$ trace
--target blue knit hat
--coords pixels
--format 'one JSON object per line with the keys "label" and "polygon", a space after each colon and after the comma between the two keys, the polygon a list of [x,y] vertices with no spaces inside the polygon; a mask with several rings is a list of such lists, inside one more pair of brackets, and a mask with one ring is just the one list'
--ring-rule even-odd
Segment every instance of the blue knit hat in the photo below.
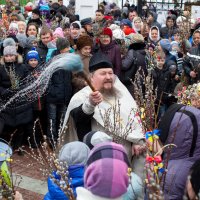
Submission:
{"label": "blue knit hat", "polygon": [[169,52],[170,50],[171,52],[171,44],[169,40],[167,39],[164,39],[160,40],[160,45],[162,49]]}
{"label": "blue knit hat", "polygon": [[35,59],[39,61],[40,59],[39,60],[39,55],[35,48],[32,49],[32,50],[27,53],[26,58],[27,62],[31,59]]}

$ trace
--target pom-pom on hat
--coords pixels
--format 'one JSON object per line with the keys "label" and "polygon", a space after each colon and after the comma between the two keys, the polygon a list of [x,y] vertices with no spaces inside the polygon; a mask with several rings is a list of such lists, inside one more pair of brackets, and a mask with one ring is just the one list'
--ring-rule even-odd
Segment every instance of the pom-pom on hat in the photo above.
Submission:
{"label": "pom-pom on hat", "polygon": [[82,36],[78,38],[76,45],[77,45],[77,49],[80,50],[84,47],[87,46],[91,46],[92,47],[93,46],[93,42],[91,38],[88,36]]}
{"label": "pom-pom on hat", "polygon": [[16,43],[13,38],[6,38],[3,42],[3,47],[10,46],[16,46]]}
{"label": "pom-pom on hat", "polygon": [[92,72],[93,72],[99,69],[104,68],[113,68],[113,66],[111,62],[108,57],[104,54],[100,52],[94,54],[93,55],[90,60],[89,63],[89,71]]}
{"label": "pom-pom on hat", "polygon": [[56,46],[58,51],[60,51],[66,48],[69,48],[70,46],[70,44],[67,38],[58,38],[56,42]]}
{"label": "pom-pom on hat", "polygon": [[112,33],[112,30],[109,28],[103,28],[102,33],[101,31],[101,35],[106,35],[110,36],[111,39],[113,35]]}
{"label": "pom-pom on hat", "polygon": [[75,141],[73,142],[71,142],[64,145],[60,151],[59,156],[58,156],[60,161],[68,162],[67,163],[67,165],[71,166],[74,165],[85,165],[89,155],[90,151],[89,147],[84,143],[83,142]]}
{"label": "pom-pom on hat", "polygon": [[35,59],[39,61],[39,55],[35,48],[31,48],[33,49],[27,53],[26,58],[27,62],[32,59]]}
{"label": "pom-pom on hat", "polygon": [[102,143],[95,146],[92,150],[90,154],[87,162],[86,169],[84,176],[84,180],[85,188],[92,192],[95,195],[107,198],[116,198],[121,196],[126,193],[129,182],[128,172],[129,164],[128,157],[126,151],[123,146],[112,142],[105,142],[107,143]]}
{"label": "pom-pom on hat", "polygon": [[4,56],[9,55],[17,55],[16,46],[6,46],[5,48],[4,46],[3,54]]}

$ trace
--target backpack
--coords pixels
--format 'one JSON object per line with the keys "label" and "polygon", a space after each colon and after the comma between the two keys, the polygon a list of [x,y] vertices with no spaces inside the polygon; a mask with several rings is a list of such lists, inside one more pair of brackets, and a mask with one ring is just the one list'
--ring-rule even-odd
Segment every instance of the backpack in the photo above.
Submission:
{"label": "backpack", "polygon": [[137,69],[137,61],[138,53],[137,51],[133,51],[133,61],[130,67],[127,69],[122,70],[120,74],[120,79],[123,84],[131,84],[131,81],[135,81],[133,80],[135,73],[136,75]]}

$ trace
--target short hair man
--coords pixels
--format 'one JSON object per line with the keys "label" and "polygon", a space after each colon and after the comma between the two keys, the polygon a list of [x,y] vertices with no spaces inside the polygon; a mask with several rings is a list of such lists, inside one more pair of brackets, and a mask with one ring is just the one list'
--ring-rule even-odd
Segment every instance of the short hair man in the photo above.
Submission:
{"label": "short hair man", "polygon": [[40,56],[40,61],[43,62],[46,60],[46,56],[48,51],[47,45],[51,40],[52,42],[52,31],[46,27],[42,29],[41,30],[40,35],[40,39],[41,39],[38,46],[37,50]]}

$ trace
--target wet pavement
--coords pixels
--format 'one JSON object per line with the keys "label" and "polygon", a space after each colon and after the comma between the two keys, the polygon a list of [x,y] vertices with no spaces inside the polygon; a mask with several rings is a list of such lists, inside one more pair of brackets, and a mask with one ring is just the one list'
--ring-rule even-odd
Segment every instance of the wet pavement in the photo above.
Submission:
{"label": "wet pavement", "polygon": [[[47,191],[47,185],[46,178],[42,176],[42,174],[40,170],[40,165],[38,165],[37,161],[30,156],[25,153],[23,156],[17,154],[19,153],[15,152],[14,151],[13,157],[12,155],[13,161],[11,165],[11,169],[13,176],[13,182],[15,186],[15,190],[17,190],[22,193],[23,197],[24,200],[33,200],[31,199],[38,200],[42,200]],[[30,153],[30,149],[27,147],[25,147],[26,151]]]}

